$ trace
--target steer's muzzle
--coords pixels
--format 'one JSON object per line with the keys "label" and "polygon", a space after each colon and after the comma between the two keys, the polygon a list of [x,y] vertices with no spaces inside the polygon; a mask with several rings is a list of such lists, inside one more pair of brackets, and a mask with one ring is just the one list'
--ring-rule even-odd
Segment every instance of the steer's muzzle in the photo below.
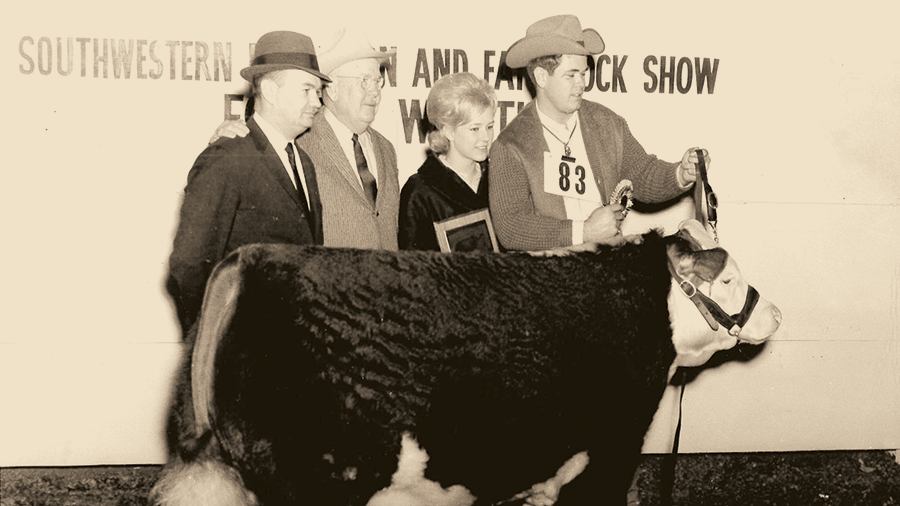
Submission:
{"label": "steer's muzzle", "polygon": [[743,328],[739,336],[739,341],[751,344],[760,344],[766,341],[773,335],[780,325],[782,318],[782,313],[775,305],[770,302],[761,299],[758,303],[747,323]]}

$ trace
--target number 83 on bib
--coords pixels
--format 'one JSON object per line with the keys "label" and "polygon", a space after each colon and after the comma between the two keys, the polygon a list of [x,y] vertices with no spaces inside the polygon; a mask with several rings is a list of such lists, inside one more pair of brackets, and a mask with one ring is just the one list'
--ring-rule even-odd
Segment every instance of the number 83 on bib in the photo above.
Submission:
{"label": "number 83 on bib", "polygon": [[590,202],[594,204],[593,208],[602,205],[602,198],[593,177],[593,173],[586,159],[580,160],[557,153],[545,152],[544,161],[544,191],[550,194]]}

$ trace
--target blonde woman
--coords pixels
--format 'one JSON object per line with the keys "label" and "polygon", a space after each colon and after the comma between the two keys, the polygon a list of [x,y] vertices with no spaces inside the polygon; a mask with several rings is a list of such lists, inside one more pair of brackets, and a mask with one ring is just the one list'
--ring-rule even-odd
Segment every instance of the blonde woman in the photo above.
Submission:
{"label": "blonde woman", "polygon": [[[494,117],[498,102],[494,90],[486,81],[468,72],[445,75],[437,81],[429,94],[426,104],[426,116],[432,127],[426,138],[431,149],[425,161],[415,174],[410,177],[401,191],[398,240],[400,249],[440,250],[434,228],[434,222],[488,207],[488,156],[494,137]],[[475,249],[490,249],[490,241],[480,245]]]}

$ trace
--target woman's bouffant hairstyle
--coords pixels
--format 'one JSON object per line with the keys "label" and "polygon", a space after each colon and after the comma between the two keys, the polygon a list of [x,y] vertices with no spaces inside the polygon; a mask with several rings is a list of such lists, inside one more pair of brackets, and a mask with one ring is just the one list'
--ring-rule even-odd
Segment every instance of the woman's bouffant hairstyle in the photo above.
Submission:
{"label": "woman's bouffant hairstyle", "polygon": [[432,127],[427,135],[429,145],[435,154],[443,154],[449,150],[449,141],[441,130],[444,126],[455,127],[469,122],[475,115],[484,111],[489,108],[494,109],[498,106],[495,92],[488,82],[470,73],[465,73],[446,74],[436,82],[429,94],[426,103],[426,116]]}

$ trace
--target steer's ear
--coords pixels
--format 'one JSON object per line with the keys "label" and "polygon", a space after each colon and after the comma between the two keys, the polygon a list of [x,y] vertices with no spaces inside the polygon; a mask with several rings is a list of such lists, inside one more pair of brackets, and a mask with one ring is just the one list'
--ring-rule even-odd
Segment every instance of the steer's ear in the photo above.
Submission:
{"label": "steer's ear", "polygon": [[688,238],[693,243],[699,246],[696,249],[712,249],[718,246],[717,242],[704,225],[695,219],[683,220],[679,225],[679,235]]}
{"label": "steer's ear", "polygon": [[717,248],[713,249],[697,251],[692,253],[694,263],[693,266],[694,275],[707,282],[714,280],[723,270],[727,261],[728,254],[723,248]]}
{"label": "steer's ear", "polygon": [[668,246],[668,254],[676,273],[682,278],[694,280],[698,278],[704,281],[709,282],[716,278],[722,271],[726,265],[728,254],[725,250],[718,248],[707,250],[694,250],[695,245],[688,241],[680,240]]}

